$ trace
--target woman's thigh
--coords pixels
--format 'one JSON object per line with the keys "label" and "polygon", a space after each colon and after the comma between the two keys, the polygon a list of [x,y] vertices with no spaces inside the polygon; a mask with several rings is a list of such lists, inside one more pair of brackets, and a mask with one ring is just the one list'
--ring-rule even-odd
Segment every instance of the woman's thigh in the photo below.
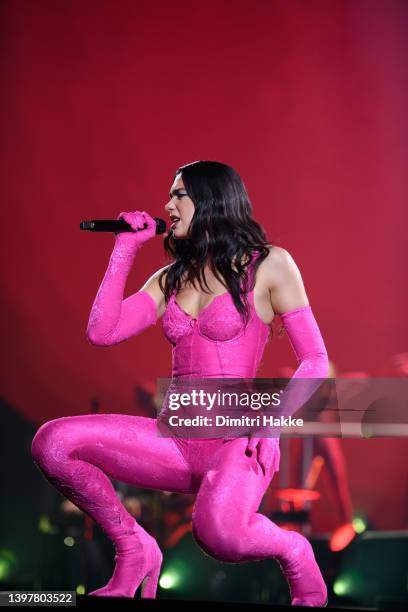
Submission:
{"label": "woman's thigh", "polygon": [[90,463],[98,467],[111,478],[139,487],[168,491],[189,493],[193,491],[193,487],[190,468],[175,440],[170,437],[163,437],[158,430],[156,419],[139,416],[116,414],[90,414],[83,415],[63,417],[44,423],[37,432],[32,443],[32,454],[40,466],[44,465],[58,464],[59,468],[63,467],[63,461],[79,459]]}
{"label": "woman's thigh", "polygon": [[[274,473],[274,469],[268,470],[265,475],[254,452],[250,457],[245,452],[249,440],[245,437],[226,441],[217,451],[208,465],[208,470],[203,476],[196,500],[194,514],[195,518],[201,515],[220,523],[219,528],[226,520],[232,525],[248,524],[251,516],[258,510],[264,494],[272,479]],[[275,452],[279,452],[278,448]]]}

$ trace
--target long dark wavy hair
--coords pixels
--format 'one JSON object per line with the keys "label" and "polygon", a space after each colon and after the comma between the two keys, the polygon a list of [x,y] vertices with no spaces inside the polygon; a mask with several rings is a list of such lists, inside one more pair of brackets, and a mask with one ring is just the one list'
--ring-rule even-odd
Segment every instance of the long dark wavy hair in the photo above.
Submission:
{"label": "long dark wavy hair", "polygon": [[[177,168],[173,181],[181,175],[187,193],[193,202],[195,207],[187,238],[175,239],[171,230],[164,240],[164,249],[167,256],[174,259],[173,263],[163,270],[159,277],[159,285],[164,293],[166,304],[175,288],[177,293],[181,287],[181,279],[196,286],[196,280],[201,288],[206,293],[203,283],[211,294],[203,273],[205,263],[209,266],[214,275],[222,284],[226,284],[236,307],[246,326],[249,319],[249,309],[247,294],[253,289],[254,281],[249,287],[248,265],[251,261],[255,250],[260,251],[254,266],[253,281],[258,267],[269,253],[267,238],[263,229],[253,218],[252,206],[242,179],[233,168],[223,163],[212,161],[196,161]],[[167,276],[163,284],[163,275]]]}

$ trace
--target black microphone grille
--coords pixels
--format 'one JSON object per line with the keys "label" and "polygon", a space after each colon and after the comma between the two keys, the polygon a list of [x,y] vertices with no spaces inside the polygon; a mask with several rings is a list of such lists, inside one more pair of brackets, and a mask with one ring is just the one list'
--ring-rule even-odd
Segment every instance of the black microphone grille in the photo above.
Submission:
{"label": "black microphone grille", "polygon": [[162,234],[166,232],[166,222],[162,219],[157,217],[153,217],[156,222],[156,234]]}

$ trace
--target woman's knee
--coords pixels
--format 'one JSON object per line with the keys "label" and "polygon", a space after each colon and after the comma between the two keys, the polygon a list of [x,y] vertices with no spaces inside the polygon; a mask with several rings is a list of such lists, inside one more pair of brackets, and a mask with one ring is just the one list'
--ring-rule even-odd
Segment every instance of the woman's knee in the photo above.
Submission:
{"label": "woman's knee", "polygon": [[35,462],[41,467],[45,466],[54,460],[58,460],[58,453],[61,460],[64,449],[64,433],[63,431],[66,426],[68,417],[62,417],[48,421],[39,427],[33,438],[31,445],[31,455]]}
{"label": "woman's knee", "polygon": [[238,525],[231,525],[228,520],[228,517],[221,518],[212,515],[208,512],[194,511],[192,518],[192,530],[194,538],[200,547],[209,555],[219,561],[235,563],[239,562],[242,557],[240,542],[240,530]]}

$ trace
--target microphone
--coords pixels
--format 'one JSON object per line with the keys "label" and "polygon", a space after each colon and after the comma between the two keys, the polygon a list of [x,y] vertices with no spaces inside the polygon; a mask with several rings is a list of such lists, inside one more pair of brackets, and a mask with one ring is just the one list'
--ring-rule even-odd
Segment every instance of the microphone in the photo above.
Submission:
{"label": "microphone", "polygon": [[[131,225],[127,223],[124,219],[117,220],[98,220],[80,221],[80,230],[87,230],[97,232],[131,232],[140,231],[147,228],[147,224],[139,230],[134,230]],[[162,219],[157,217],[153,217],[156,223],[156,235],[166,233],[166,222]]]}

